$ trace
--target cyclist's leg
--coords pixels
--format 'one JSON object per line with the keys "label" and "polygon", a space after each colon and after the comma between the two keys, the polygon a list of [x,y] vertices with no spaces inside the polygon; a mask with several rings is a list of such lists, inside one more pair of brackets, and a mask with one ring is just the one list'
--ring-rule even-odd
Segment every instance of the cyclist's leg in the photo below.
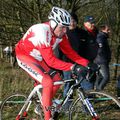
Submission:
{"label": "cyclist's leg", "polygon": [[52,79],[48,76],[47,75],[43,78],[42,83],[43,87],[42,94],[42,102],[45,116],[45,120],[49,120],[50,117],[51,119],[51,110],[49,109],[52,104],[52,97],[53,87],[53,83]]}
{"label": "cyclist's leg", "polygon": [[[54,82],[57,81],[61,80],[60,74],[61,73],[57,72],[53,75],[48,77],[51,77],[52,83]],[[52,93],[52,98],[53,98],[60,86],[61,85],[54,85],[52,89],[51,95]],[[44,61],[42,64],[44,66],[45,72],[46,70],[49,74],[50,69],[46,64]],[[46,83],[43,83],[43,86],[48,86],[46,82],[46,79],[45,81],[42,81]],[[46,85],[44,85],[44,84],[45,84]],[[52,84],[52,85],[53,85],[53,84]]]}
{"label": "cyclist's leg", "polygon": [[17,58],[19,66],[23,68],[27,73],[37,81],[41,83],[42,83],[43,87],[42,95],[43,109],[44,107],[45,120],[49,120],[49,119],[51,116],[51,111],[47,109],[50,105],[51,106],[52,97],[53,95],[52,96],[53,90],[53,81],[48,74],[45,74],[41,69],[41,67],[44,68],[45,71],[49,71],[50,68],[46,65],[44,61],[40,62],[29,56],[25,56],[21,55],[23,56],[18,56]]}
{"label": "cyclist's leg", "polygon": [[[58,73],[57,72],[53,78],[54,83],[56,81],[62,80],[61,79],[60,74]],[[54,97],[57,91],[60,87],[60,85],[54,85],[53,88],[53,92],[52,96]]]}

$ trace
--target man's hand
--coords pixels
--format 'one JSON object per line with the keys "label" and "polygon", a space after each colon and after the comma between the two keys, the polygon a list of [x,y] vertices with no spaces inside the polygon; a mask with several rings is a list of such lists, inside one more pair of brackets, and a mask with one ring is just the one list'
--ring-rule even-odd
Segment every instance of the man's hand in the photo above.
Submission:
{"label": "man's hand", "polygon": [[98,71],[100,67],[95,63],[90,62],[87,67],[88,67],[88,69],[92,71],[93,72],[94,72]]}
{"label": "man's hand", "polygon": [[86,77],[88,71],[87,67],[81,66],[83,65],[74,64],[73,68],[72,69],[72,74],[76,75],[77,76],[82,75],[80,76]]}

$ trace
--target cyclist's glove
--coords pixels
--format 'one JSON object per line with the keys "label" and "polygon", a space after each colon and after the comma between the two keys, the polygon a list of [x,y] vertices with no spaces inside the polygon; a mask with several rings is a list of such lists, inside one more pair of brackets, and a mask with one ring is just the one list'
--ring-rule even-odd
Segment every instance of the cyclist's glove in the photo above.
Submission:
{"label": "cyclist's glove", "polygon": [[100,67],[95,63],[91,62],[90,63],[89,62],[87,67],[90,71],[91,69],[91,72],[95,72],[99,70]]}
{"label": "cyclist's glove", "polygon": [[83,77],[86,77],[88,71],[87,67],[81,66],[83,65],[74,64],[73,68],[72,69],[72,74],[78,76],[79,78],[79,75]]}

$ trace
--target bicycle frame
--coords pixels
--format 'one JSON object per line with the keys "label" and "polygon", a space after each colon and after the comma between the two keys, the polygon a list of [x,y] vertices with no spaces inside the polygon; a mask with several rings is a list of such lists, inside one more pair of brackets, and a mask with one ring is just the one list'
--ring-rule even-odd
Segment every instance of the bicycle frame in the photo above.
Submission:
{"label": "bicycle frame", "polygon": [[[63,81],[58,81],[54,82],[54,85],[62,85],[66,83],[66,82],[75,81],[76,83],[72,85],[68,91],[67,96],[66,96],[61,104],[57,109],[57,111],[58,111],[60,112],[65,104],[68,100],[69,98],[73,93],[74,89],[77,89],[78,91],[78,97],[79,95],[81,102],[82,100],[83,105],[85,105],[89,111],[90,113],[93,117],[93,118],[98,116],[97,115],[94,110],[94,109],[89,101],[90,100],[86,97],[85,97],[83,89],[80,87],[80,83],[83,81],[83,77],[81,80],[75,79],[77,80],[72,79]],[[38,101],[36,102],[40,102],[42,106],[41,94],[40,90],[44,87],[40,84],[36,86],[35,86],[27,98],[23,106],[18,114],[16,118],[16,120],[20,120],[21,115],[22,117],[26,117],[27,115],[27,113],[31,104],[32,104],[32,98],[37,95],[38,97]],[[53,110],[53,107],[52,108]]]}
{"label": "bicycle frame", "polygon": [[[23,117],[26,117],[27,116],[27,113],[32,102],[32,98],[33,98],[33,96],[37,95],[38,96],[38,101],[37,102],[40,102],[42,104],[42,100],[41,100],[41,93],[40,91],[44,87],[40,84],[34,87],[33,89],[25,101],[25,102],[22,108],[21,109],[16,118],[16,120],[19,120],[21,116],[22,115]],[[54,85],[61,85],[64,84],[64,81],[56,81],[56,82],[54,82]],[[22,114],[23,114],[23,115]]]}

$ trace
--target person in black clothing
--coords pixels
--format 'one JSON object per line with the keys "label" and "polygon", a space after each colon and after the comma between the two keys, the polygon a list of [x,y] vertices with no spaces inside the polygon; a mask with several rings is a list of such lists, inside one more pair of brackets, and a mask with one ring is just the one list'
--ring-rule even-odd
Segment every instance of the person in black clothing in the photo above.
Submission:
{"label": "person in black clothing", "polygon": [[101,26],[100,27],[100,31],[98,35],[97,36],[97,42],[99,46],[97,57],[95,59],[95,63],[99,64],[100,66],[100,74],[99,78],[96,82],[96,89],[99,90],[103,90],[107,83],[108,83],[110,75],[109,72],[109,63],[111,59],[111,51],[108,43],[108,39],[110,30],[108,25],[103,25]]}
{"label": "person in black clothing", "polygon": [[[67,31],[67,35],[69,39],[69,41],[73,49],[81,56],[87,59],[92,62],[93,62],[93,61],[97,54],[97,43],[95,42],[97,33],[93,23],[93,20],[89,21],[91,17],[87,17],[85,22],[86,28],[85,30],[81,28],[80,29],[77,25],[78,23],[78,19],[76,14],[75,13],[71,13],[72,18],[70,27],[69,27]],[[90,82],[86,80],[84,80],[81,85],[82,85],[82,87],[86,90],[94,89],[92,88],[94,87],[93,83]],[[71,77],[71,72],[67,71],[68,72],[63,72],[63,78],[66,79],[70,79]],[[64,88],[64,92],[63,96],[65,97],[70,86],[70,83],[66,83],[68,84],[65,84]],[[68,62],[73,62],[71,61],[70,61],[64,54],[61,58],[65,61]],[[87,27],[86,23],[87,25],[88,23],[92,24],[92,28]],[[95,29],[95,33],[94,31]]]}
{"label": "person in black clothing", "polygon": [[[81,41],[82,37],[83,33],[84,35],[84,30],[80,28],[76,25],[78,25],[78,18],[76,14],[75,13],[71,13],[72,21],[71,19],[71,24],[68,29],[67,32],[67,36],[69,39],[69,41],[73,49],[80,55],[79,53],[82,49],[84,42]],[[66,79],[70,79],[71,77],[71,72],[70,71],[67,71],[63,72],[63,78]],[[63,96],[65,97],[69,89],[70,85],[70,83],[66,83],[64,87],[64,91]],[[74,62],[72,61],[64,55],[63,56],[62,54],[61,59],[67,62]],[[61,55],[61,50],[60,53]]]}
{"label": "person in black clothing", "polygon": [[[84,43],[79,52],[79,54],[83,57],[87,59],[91,62],[94,62],[95,57],[96,59],[98,49],[98,45],[96,40],[98,32],[98,30],[95,25],[95,21],[93,16],[86,16],[84,19],[84,33],[82,35],[82,40],[81,38],[82,43]],[[94,74],[90,81],[86,80],[85,79],[82,83],[82,87],[86,90],[89,90],[94,89],[94,85],[96,78],[95,74]]]}
{"label": "person in black clothing", "polygon": [[84,54],[83,56],[88,59],[88,60],[93,62],[96,57],[98,49],[98,45],[97,44],[96,39],[98,32],[98,30],[95,25],[95,21],[93,17],[94,16],[86,16],[84,19],[84,30],[86,31],[83,35],[84,40],[85,38],[84,42],[85,40],[84,47],[84,51],[85,49]]}

